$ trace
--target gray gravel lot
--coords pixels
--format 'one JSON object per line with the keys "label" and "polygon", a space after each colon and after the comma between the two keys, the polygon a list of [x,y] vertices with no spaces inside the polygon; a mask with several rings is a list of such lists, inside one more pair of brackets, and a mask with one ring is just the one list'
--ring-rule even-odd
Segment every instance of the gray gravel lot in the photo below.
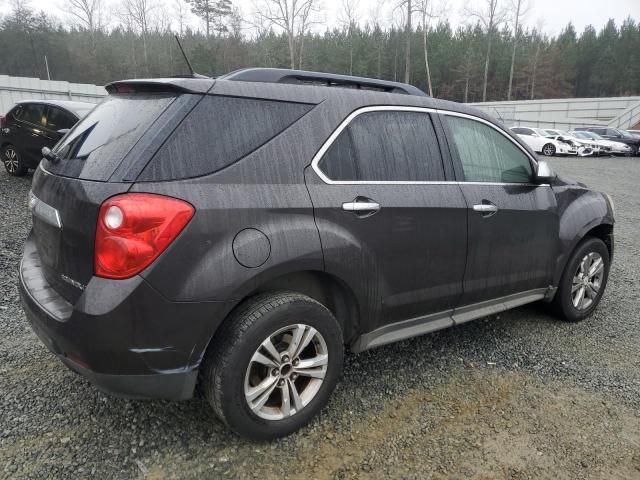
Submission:
{"label": "gray gravel lot", "polygon": [[31,331],[19,305],[16,275],[24,239],[31,224],[25,202],[31,178],[16,179],[0,172],[0,454],[0,478],[270,478],[280,476],[288,478],[515,478],[640,478],[640,187],[640,158],[588,159],[552,159],[552,165],[559,173],[611,194],[616,207],[616,252],[609,285],[601,306],[591,318],[577,325],[555,321],[540,305],[528,306],[437,333],[347,357],[344,375],[328,407],[308,428],[288,438],[270,443],[251,443],[233,436],[218,422],[202,399],[179,403],[156,401],[130,401],[107,396],[67,369],[50,354]]}

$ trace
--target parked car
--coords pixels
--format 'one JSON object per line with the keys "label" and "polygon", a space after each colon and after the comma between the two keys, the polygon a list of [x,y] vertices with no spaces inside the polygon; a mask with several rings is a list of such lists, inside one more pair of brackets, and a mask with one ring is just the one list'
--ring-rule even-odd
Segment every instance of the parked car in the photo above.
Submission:
{"label": "parked car", "polygon": [[30,198],[34,226],[26,241],[20,269],[20,293],[27,316],[43,343],[66,365],[108,392],[132,397],[188,399],[201,389],[216,414],[235,432],[258,440],[284,436],[304,426],[326,403],[340,375],[345,347],[357,352],[462,323],[531,302],[546,300],[563,320],[580,321],[593,313],[605,290],[614,246],[614,215],[611,197],[559,177],[516,135],[477,108],[431,98],[411,85],[356,77],[274,69],[246,69],[216,79],[186,78],[119,81],[107,85],[108,97],[72,129],[35,170]]}
{"label": "parked car", "polygon": [[598,143],[600,147],[602,154],[609,155],[631,155],[633,151],[631,147],[624,143],[607,140],[595,133],[587,131],[572,131],[571,134],[579,138],[589,139]]}
{"label": "parked car", "polygon": [[608,140],[614,141],[627,144],[632,148],[632,155],[638,155],[640,151],[640,138],[632,135],[623,130],[606,127],[579,127],[574,129],[577,131],[589,131],[597,134]]}
{"label": "parked car", "polygon": [[541,134],[532,128],[526,127],[512,127],[511,130],[515,133],[536,153],[541,153],[546,156],[563,155],[568,155],[575,154],[578,152],[571,146],[564,142],[559,142],[547,135]]}
{"label": "parked car", "polygon": [[19,102],[4,116],[0,116],[0,153],[5,169],[10,175],[21,176],[27,173],[28,169],[37,167],[42,157],[41,151],[43,147],[52,148],[75,123],[86,115],[95,105],[91,103],[83,102],[48,100],[32,100]]}
{"label": "parked car", "polygon": [[600,149],[597,142],[594,142],[589,139],[582,139],[564,130],[552,129],[543,129],[547,134],[559,140],[570,144],[576,147],[577,153],[580,156],[595,156],[600,155]]}

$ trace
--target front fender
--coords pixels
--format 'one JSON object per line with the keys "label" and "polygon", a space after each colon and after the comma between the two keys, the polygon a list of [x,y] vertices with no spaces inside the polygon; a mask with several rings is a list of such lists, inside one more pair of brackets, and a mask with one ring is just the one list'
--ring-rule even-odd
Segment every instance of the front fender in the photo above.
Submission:
{"label": "front fender", "polygon": [[601,225],[613,226],[614,222],[613,213],[609,204],[604,194],[575,185],[553,186],[558,202],[560,253],[557,259],[554,275],[554,285],[558,285],[566,264],[574,250],[590,231]]}

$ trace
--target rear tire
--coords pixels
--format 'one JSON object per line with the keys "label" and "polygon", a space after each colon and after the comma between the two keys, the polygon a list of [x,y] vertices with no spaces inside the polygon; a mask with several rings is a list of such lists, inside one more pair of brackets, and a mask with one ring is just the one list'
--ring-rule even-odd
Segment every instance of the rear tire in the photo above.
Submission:
{"label": "rear tire", "polygon": [[304,295],[293,292],[274,292],[259,295],[247,300],[236,309],[224,323],[207,350],[201,371],[201,382],[205,396],[219,418],[239,435],[257,440],[268,440],[288,435],[306,425],[325,406],[342,371],[344,349],[341,329],[331,312],[320,303]]}
{"label": "rear tire", "polygon": [[542,151],[543,155],[548,156],[554,156],[556,153],[556,147],[552,144],[548,143],[550,144],[545,144],[542,149]]}
{"label": "rear tire", "polygon": [[28,169],[24,164],[21,156],[15,146],[8,144],[4,146],[3,145],[1,154],[3,163],[6,170],[10,175],[15,176],[23,176],[27,173]]}
{"label": "rear tire", "polygon": [[591,237],[582,241],[575,250],[568,261],[552,304],[555,311],[561,319],[574,322],[580,321],[591,315],[598,305],[606,288],[610,265],[610,259],[608,250],[604,242],[598,238]]}

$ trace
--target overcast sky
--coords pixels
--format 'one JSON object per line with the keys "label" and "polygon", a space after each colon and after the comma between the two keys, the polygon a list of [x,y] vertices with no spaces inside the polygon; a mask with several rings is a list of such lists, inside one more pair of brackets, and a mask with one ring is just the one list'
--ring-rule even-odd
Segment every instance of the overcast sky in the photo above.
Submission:
{"label": "overcast sky", "polygon": [[[598,31],[611,16],[619,24],[629,16],[640,21],[640,0],[529,0],[531,7],[525,19],[525,25],[536,26],[543,22],[544,33],[556,35],[570,20],[579,32],[587,25],[592,23]],[[359,15],[362,24],[371,18],[372,12],[381,11],[378,15],[381,22],[385,24],[391,23],[391,15],[392,5],[399,3],[399,0],[386,0],[387,8],[378,9],[379,0],[359,0]],[[480,5],[484,0],[433,0],[434,2],[446,5],[446,15],[454,26],[464,21],[462,10],[465,5]],[[339,25],[342,0],[320,0],[323,10],[322,17],[329,26]],[[62,20],[66,18],[62,7],[66,0],[31,0],[29,4],[38,9],[42,9]],[[238,6],[245,15],[249,15],[253,9],[253,0],[234,0],[233,4]],[[172,13],[176,0],[149,0],[166,5],[163,11]],[[7,14],[11,7],[11,0],[0,0],[0,12]],[[119,0],[102,0],[109,6],[108,11],[116,11]],[[201,26],[197,18],[191,18],[190,23],[197,27]],[[509,5],[512,0],[499,0],[499,4]]]}

